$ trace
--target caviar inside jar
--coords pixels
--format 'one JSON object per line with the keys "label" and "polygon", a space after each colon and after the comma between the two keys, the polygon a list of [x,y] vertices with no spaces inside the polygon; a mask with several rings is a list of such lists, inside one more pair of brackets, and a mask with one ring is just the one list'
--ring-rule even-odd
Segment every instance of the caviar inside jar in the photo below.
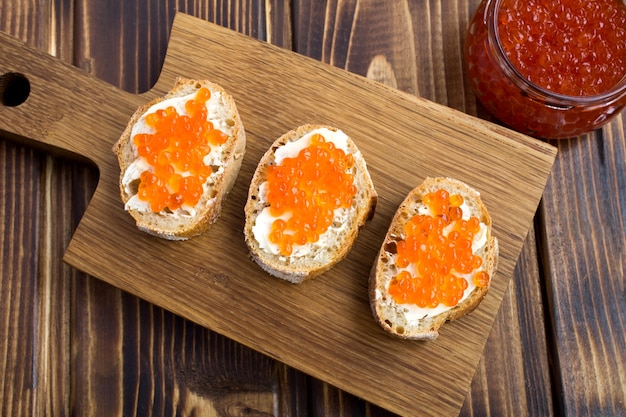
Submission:
{"label": "caviar inside jar", "polygon": [[280,253],[285,256],[291,255],[294,245],[302,245],[318,241],[320,236],[326,232],[333,222],[336,209],[351,207],[357,191],[354,181],[354,177],[350,172],[355,162],[353,156],[336,147],[332,141],[328,141],[320,134],[312,134],[309,145],[300,151],[297,156],[285,158],[277,165],[270,165],[267,170],[267,178],[268,190],[267,199],[271,216],[276,219],[272,223],[269,239],[272,243],[278,245]]}
{"label": "caviar inside jar", "polygon": [[192,207],[197,204],[204,192],[203,185],[212,173],[212,168],[204,163],[204,159],[211,151],[211,145],[219,145],[227,142],[228,136],[220,130],[214,128],[212,123],[207,120],[207,102],[211,96],[210,90],[203,87],[198,90],[194,97],[185,102],[185,114],[179,114],[174,106],[170,106],[145,115],[145,124],[153,129],[153,133],[138,133],[132,138],[139,157],[144,158],[151,168],[141,173],[137,196],[141,200],[149,203],[151,211],[160,212],[167,209],[173,212],[184,205]]}
{"label": "caviar inside jar", "polygon": [[505,0],[498,14],[497,29],[502,48],[513,65],[530,81],[553,92],[570,96],[590,96],[602,93],[618,83],[626,74],[626,7],[622,0]]}
{"label": "caviar inside jar", "polygon": [[483,261],[481,257],[474,254],[472,248],[474,238],[480,231],[480,220],[476,217],[471,217],[467,220],[463,219],[462,205],[464,200],[462,196],[457,194],[450,195],[446,190],[441,189],[424,196],[423,201],[433,215],[416,214],[404,226],[404,238],[397,243],[396,265],[400,270],[390,283],[388,292],[398,304],[413,304],[421,308],[434,308],[442,304],[447,307],[454,307],[460,302],[469,286],[467,277],[471,277],[474,286],[481,287],[489,284],[489,274],[481,269]]}
{"label": "caviar inside jar", "polygon": [[483,0],[470,23],[465,44],[465,60],[472,88],[486,109],[506,125],[518,131],[534,137],[556,139],[577,136],[600,127],[621,111],[626,104],[626,6],[622,0]]}

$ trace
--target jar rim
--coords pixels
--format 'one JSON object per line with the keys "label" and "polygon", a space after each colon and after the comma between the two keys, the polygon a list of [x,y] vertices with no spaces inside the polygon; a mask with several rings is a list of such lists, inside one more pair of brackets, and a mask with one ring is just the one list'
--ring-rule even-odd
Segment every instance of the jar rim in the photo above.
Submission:
{"label": "jar rim", "polygon": [[498,16],[502,3],[507,0],[487,0],[488,4],[485,10],[485,21],[487,25],[489,42],[493,45],[498,60],[505,71],[518,86],[523,87],[525,91],[530,91],[543,97],[553,99],[565,103],[577,102],[575,103],[593,104],[599,102],[606,102],[607,100],[618,99],[626,95],[626,72],[620,80],[607,90],[597,94],[586,96],[575,96],[558,93],[540,86],[531,81],[520,72],[517,68],[510,60],[503,48],[499,33]]}

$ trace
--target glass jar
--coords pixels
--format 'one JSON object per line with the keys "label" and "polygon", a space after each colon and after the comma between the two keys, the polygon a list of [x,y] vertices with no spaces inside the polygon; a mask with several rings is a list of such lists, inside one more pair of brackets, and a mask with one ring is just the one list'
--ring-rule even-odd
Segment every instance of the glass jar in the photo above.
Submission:
{"label": "glass jar", "polygon": [[510,0],[483,0],[476,11],[469,25],[465,46],[465,61],[472,88],[480,101],[493,116],[512,129],[534,137],[550,139],[568,138],[592,131],[600,127],[621,111],[626,104],[626,74],[615,84],[607,90],[596,95],[582,96],[571,96],[554,93],[531,82],[515,67],[505,53],[498,30],[498,15],[504,2]]}

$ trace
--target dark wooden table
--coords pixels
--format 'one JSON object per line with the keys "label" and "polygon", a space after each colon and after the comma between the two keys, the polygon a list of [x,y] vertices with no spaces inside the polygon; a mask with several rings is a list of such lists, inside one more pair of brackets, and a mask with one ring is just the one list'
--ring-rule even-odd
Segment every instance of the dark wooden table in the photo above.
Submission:
{"label": "dark wooden table", "polygon": [[[98,181],[97,169],[87,164],[32,149],[0,136],[0,375],[0,416],[54,415],[162,415],[235,416],[239,415],[386,416],[388,412],[73,269],[61,262],[65,249]],[[611,416],[626,415],[626,138],[626,112],[602,129],[577,138],[552,142],[560,152],[483,356],[460,414],[464,416]],[[465,28],[480,0],[340,1],[174,1],[0,0],[0,29],[129,92],[145,92],[156,82],[166,51],[169,30],[177,9],[490,121],[469,90],[462,55]]]}

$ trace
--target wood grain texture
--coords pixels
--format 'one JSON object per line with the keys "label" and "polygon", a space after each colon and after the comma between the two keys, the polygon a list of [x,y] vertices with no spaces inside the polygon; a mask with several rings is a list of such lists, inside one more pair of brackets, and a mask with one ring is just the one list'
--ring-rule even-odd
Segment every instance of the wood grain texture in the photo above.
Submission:
{"label": "wood grain texture", "polygon": [[[6,345],[3,367],[2,415],[70,415],[70,410],[77,415],[107,415],[116,410],[123,410],[125,415],[168,412],[171,399],[176,400],[176,408],[183,414],[210,415],[221,414],[251,414],[252,409],[266,415],[274,408],[274,381],[260,380],[254,389],[238,385],[239,377],[231,378],[232,368],[251,370],[249,375],[258,375],[259,368],[271,373],[275,364],[260,366],[268,359],[257,354],[237,357],[227,362],[217,358],[214,362],[220,371],[216,378],[226,389],[207,400],[201,386],[204,380],[192,385],[189,377],[180,379],[165,392],[158,391],[167,401],[155,402],[152,390],[171,380],[171,375],[185,371],[184,367],[152,367],[152,363],[139,367],[139,356],[122,350],[122,344],[137,343],[140,327],[145,339],[154,340],[156,355],[162,354],[163,332],[148,330],[163,327],[162,320],[145,320],[146,315],[132,314],[139,300],[75,270],[62,263],[62,254],[67,246],[69,235],[83,214],[97,180],[97,173],[92,168],[32,151],[10,142],[3,141],[3,165],[5,177],[14,182],[3,183],[3,207],[8,209],[3,236],[2,281],[2,340]],[[50,42],[69,63],[74,56],[71,39],[74,17],[73,4],[44,4],[42,22],[19,21],[38,17],[28,5],[11,4],[10,10],[0,15],[8,20],[7,31],[17,35],[28,29],[21,38],[31,45],[27,35],[36,28],[36,39],[59,38]],[[205,349],[206,330],[196,329],[180,339],[197,357],[186,364],[192,373],[210,352],[252,352],[238,344],[215,344],[213,349]],[[102,33],[109,33],[112,27],[126,28],[123,17],[117,24],[97,27],[92,40],[102,42]],[[100,67],[93,68],[94,59],[81,59],[80,49],[76,56],[82,69],[111,75]],[[99,17],[107,15],[109,4],[102,4],[96,14],[77,5],[79,16]],[[90,53],[112,50],[93,41],[88,48]],[[114,71],[122,71],[125,82],[136,79],[127,69],[113,66]],[[164,314],[163,310],[144,304],[144,310]],[[128,395],[139,385],[140,396]],[[14,262],[16,250],[21,254],[19,263]],[[110,57],[104,54],[98,57],[104,62]],[[31,187],[21,187],[18,179]],[[150,66],[157,71],[160,62]],[[42,44],[41,49],[55,53]],[[212,333],[213,339],[224,339]],[[175,323],[184,328],[179,318]],[[14,276],[22,281],[8,280]],[[143,75],[138,80],[149,81]],[[35,249],[24,249],[29,244]]]}
{"label": "wood grain texture", "polygon": [[[222,337],[61,264],[58,254],[83,213],[98,176],[93,167],[41,153],[3,138],[0,144],[3,220],[0,224],[1,257],[0,310],[0,369],[4,375],[0,392],[0,415],[64,415],[109,414],[109,405],[130,415],[169,414],[175,401],[177,411],[213,415],[217,398],[207,398],[200,386],[178,377],[174,388],[166,383],[182,366],[167,361],[173,339],[176,351],[191,351],[205,364],[208,356],[249,350],[238,343],[205,343]],[[537,260],[533,234],[525,242],[512,287],[508,289],[461,415],[499,415],[512,410],[524,415],[624,415],[624,349],[622,336],[624,325],[624,237],[624,114],[600,132],[580,139],[555,143],[560,151],[536,223],[541,259]],[[415,0],[391,5],[388,10],[367,1],[293,1],[268,0],[258,7],[256,2],[188,1],[114,2],[54,1],[33,2],[0,0],[0,29],[132,93],[146,91],[157,81],[175,8],[311,56],[340,66],[390,85],[397,84],[396,71],[407,64],[416,70],[417,91],[422,97],[491,120],[463,82],[460,50],[464,27],[478,0],[446,2]],[[277,373],[271,401],[264,390],[249,397],[244,388],[227,415],[264,413],[271,406],[275,415],[386,415],[390,413],[283,364],[269,360]],[[366,36],[358,26],[371,20],[362,10],[376,10],[390,20],[397,42],[408,43],[400,34],[412,35],[415,52],[389,41],[383,24]],[[235,353],[237,358],[218,374],[236,389],[240,372],[254,372],[255,362]],[[370,60],[358,60],[359,50],[368,57],[370,43],[380,51]],[[179,390],[188,394],[163,401],[163,393]],[[614,196],[605,206],[597,193]],[[520,340],[521,350],[501,341]],[[604,230],[596,226],[601,221],[613,225]],[[16,182],[15,174],[24,172],[24,182]],[[545,307],[547,340],[542,334]],[[140,341],[151,345],[138,354]],[[119,343],[131,345],[129,350],[119,349]],[[581,234],[587,238],[585,244],[579,244]],[[391,52],[378,47],[386,43]],[[397,52],[406,53],[409,63]]]}
{"label": "wood grain texture", "polygon": [[[62,262],[62,254],[69,239],[72,219],[67,210],[73,205],[70,175],[76,165],[13,143],[3,141],[0,156],[3,179],[1,199],[3,224],[0,231],[2,237],[2,288],[0,292],[2,325],[0,329],[4,355],[0,360],[3,370],[3,387],[0,391],[0,415],[68,415],[71,387],[69,369],[65,364],[70,360],[69,339],[70,331],[69,308],[70,268]],[[0,7],[0,30],[12,33],[28,44],[66,60],[72,53],[66,49],[71,33],[71,23],[63,18],[71,8],[67,1],[39,2],[36,6],[25,2],[3,3]]]}
{"label": "wood grain texture", "polygon": [[515,269],[515,276],[508,289],[488,341],[468,396],[460,415],[500,416],[507,415],[519,415],[548,416],[553,415],[552,402],[552,382],[550,378],[547,347],[544,342],[546,330],[543,323],[543,298],[540,273],[536,257],[536,243],[534,231],[531,229]]}
{"label": "wood grain texture", "polygon": [[626,342],[624,335],[626,324],[626,291],[625,282],[626,260],[626,143],[624,133],[624,115],[596,133],[558,143],[560,154],[548,184],[541,212],[543,222],[541,230],[550,307],[550,329],[554,345],[551,358],[557,365],[557,385],[564,398],[559,405],[563,413],[569,415],[623,415],[626,411]]}
{"label": "wood grain texture", "polygon": [[[33,391],[33,371],[36,346],[32,337],[16,337],[29,332],[36,326],[37,280],[37,263],[39,252],[37,237],[39,222],[37,215],[39,205],[40,187],[39,178],[42,156],[32,151],[3,141],[0,145],[0,156],[3,166],[3,174],[0,178],[0,185],[3,190],[0,207],[2,224],[0,263],[1,267],[0,296],[0,371],[3,376],[0,388],[0,395],[3,399],[0,410],[1,415],[29,415],[34,412],[33,407],[37,393]],[[25,213],[31,216],[20,216],[13,213]]]}
{"label": "wood grain texture", "polygon": [[[506,130],[495,131],[490,126],[442,106],[407,95],[270,46],[181,14],[172,29],[166,61],[154,93],[164,91],[180,75],[199,79],[207,72],[235,96],[248,132],[249,144],[239,183],[233,188],[221,219],[207,235],[179,245],[168,245],[139,233],[116,203],[119,172],[110,149],[128,117],[118,115],[137,106],[137,98],[111,90],[93,78],[78,79],[78,73],[59,69],[50,60],[37,66],[51,70],[50,76],[36,71],[39,90],[45,79],[53,92],[59,83],[75,86],[85,98],[55,106],[62,122],[73,116],[73,123],[54,123],[40,139],[59,146],[67,146],[99,163],[100,183],[95,195],[72,240],[65,258],[71,265],[324,380],[396,412],[413,412],[416,400],[421,413],[438,415],[451,413],[462,401],[528,228],[554,156],[553,149]],[[248,262],[241,242],[241,206],[245,199],[250,174],[271,141],[295,121],[312,119],[343,127],[359,141],[380,195],[378,216],[364,232],[363,245],[356,244],[347,261],[325,274],[326,279],[298,288],[270,279]],[[500,280],[494,280],[489,296],[472,316],[449,326],[450,332],[433,344],[406,344],[375,331],[363,284],[369,274],[368,265],[398,203],[421,177],[438,174],[462,179],[479,189],[491,210],[500,244]],[[375,149],[391,149],[400,144],[406,151],[391,163]],[[401,391],[392,389],[397,374],[404,373],[415,383]],[[100,122],[99,137],[81,135],[81,129],[97,118]],[[219,57],[234,52],[232,69],[219,60],[202,61],[206,53]],[[442,357],[444,351],[452,366],[443,371],[437,361],[422,359]],[[12,52],[13,66],[27,71],[18,54]],[[316,105],[288,98],[301,96],[304,90]],[[231,242],[227,253],[221,252],[214,241]],[[24,53],[22,58],[31,67],[38,57]],[[116,103],[110,107],[91,103],[97,89],[100,103]],[[389,363],[379,371],[381,356],[390,357]],[[518,183],[513,206],[510,183]],[[416,370],[412,364],[421,359],[425,365]],[[446,149],[446,160],[434,157]],[[430,396],[440,396],[441,401],[432,404]],[[277,77],[271,68],[284,68]],[[19,116],[22,109],[5,113]],[[367,139],[374,130],[377,134],[375,140]],[[465,335],[464,344],[459,344],[459,334]],[[33,108],[41,101],[31,97]],[[353,109],[337,114],[336,108]],[[320,340],[333,349],[323,349]],[[519,167],[504,172],[504,167]],[[222,262],[228,256],[233,263]],[[298,318],[284,322],[284,317]]]}
{"label": "wood grain texture", "polygon": [[[91,355],[87,355],[86,358],[89,358]],[[99,357],[99,355],[93,355],[95,357]],[[327,387],[326,390],[328,389]],[[101,398],[103,398],[102,396]],[[330,398],[332,398],[331,396]],[[106,334],[106,331],[105,332]]]}

